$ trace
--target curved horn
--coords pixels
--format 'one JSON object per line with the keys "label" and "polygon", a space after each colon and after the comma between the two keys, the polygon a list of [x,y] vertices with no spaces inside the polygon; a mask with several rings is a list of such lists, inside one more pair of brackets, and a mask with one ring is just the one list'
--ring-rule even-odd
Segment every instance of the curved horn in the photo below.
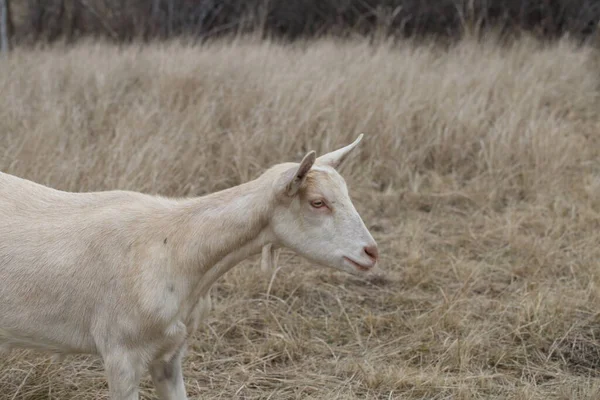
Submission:
{"label": "curved horn", "polygon": [[316,159],[316,163],[323,165],[327,165],[336,168],[346,159],[348,154],[357,146],[364,136],[365,135],[361,133],[356,140],[352,143],[344,147],[334,151],[325,154],[321,156]]}

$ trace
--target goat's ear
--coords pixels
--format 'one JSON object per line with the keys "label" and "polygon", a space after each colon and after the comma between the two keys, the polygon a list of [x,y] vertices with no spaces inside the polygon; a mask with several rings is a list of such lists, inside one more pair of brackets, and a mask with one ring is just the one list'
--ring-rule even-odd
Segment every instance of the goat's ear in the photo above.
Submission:
{"label": "goat's ear", "polygon": [[344,147],[339,149],[323,155],[318,158],[315,163],[329,166],[333,168],[338,168],[341,164],[347,157],[350,152],[357,146],[362,139],[364,135],[361,133],[356,140],[352,143]]}
{"label": "goat's ear", "polygon": [[304,182],[306,178],[309,171],[313,165],[316,159],[316,155],[315,151],[311,151],[305,155],[296,171],[289,181],[286,186],[286,192],[288,196],[294,196],[298,191]]}

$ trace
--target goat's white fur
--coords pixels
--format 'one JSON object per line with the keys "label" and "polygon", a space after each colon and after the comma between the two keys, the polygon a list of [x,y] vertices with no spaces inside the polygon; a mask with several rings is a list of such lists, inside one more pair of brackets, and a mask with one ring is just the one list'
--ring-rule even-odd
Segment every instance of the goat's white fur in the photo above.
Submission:
{"label": "goat's white fur", "polygon": [[[218,278],[248,256],[263,252],[265,268],[273,268],[276,263],[275,248],[285,246],[314,262],[358,274],[357,265],[376,264],[363,253],[363,247],[376,244],[352,205],[342,179],[333,169],[361,139],[362,135],[353,144],[315,160],[314,152],[308,153],[299,165],[294,163],[277,164],[253,181],[199,198],[173,199],[126,191],[83,193],[64,192],[0,172],[0,338],[0,352],[14,347],[38,349],[59,354],[82,353],[98,354],[103,358],[112,400],[138,400],[138,380],[148,368],[160,399],[187,399],[180,365],[186,341],[211,308],[209,289]],[[310,193],[321,194],[335,204],[333,213],[323,214],[307,205]],[[313,165],[315,172],[310,189],[306,180]]]}

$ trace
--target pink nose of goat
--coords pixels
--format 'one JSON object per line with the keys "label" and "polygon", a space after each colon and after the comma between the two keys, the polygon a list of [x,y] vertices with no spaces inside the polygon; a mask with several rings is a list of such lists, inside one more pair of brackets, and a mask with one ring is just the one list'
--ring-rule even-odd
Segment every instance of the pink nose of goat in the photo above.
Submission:
{"label": "pink nose of goat", "polygon": [[370,246],[366,246],[364,249],[364,251],[375,263],[378,259],[378,249],[376,245],[372,245]]}

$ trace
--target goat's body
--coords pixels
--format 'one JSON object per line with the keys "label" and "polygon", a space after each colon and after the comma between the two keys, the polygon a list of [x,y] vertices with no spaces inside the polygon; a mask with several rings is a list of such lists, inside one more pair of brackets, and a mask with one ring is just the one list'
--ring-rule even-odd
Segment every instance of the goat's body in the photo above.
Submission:
{"label": "goat's body", "polygon": [[173,248],[168,241],[173,228],[161,223],[163,215],[166,224],[178,201],[126,191],[113,191],[90,193],[69,193],[56,190],[0,172],[0,296],[0,348],[25,347],[60,353],[81,353],[102,354],[122,346],[143,345],[153,358],[164,346],[167,353],[170,349],[165,344],[171,336],[181,335],[182,324],[190,334],[210,304],[207,292],[199,293],[195,303],[183,302],[181,298],[190,292],[190,284],[175,278],[170,267]]}
{"label": "goat's body", "polygon": [[[210,309],[209,290],[215,281],[242,260],[264,249],[273,265],[272,249],[286,246],[319,263],[357,274],[375,266],[378,252],[372,238],[350,200],[343,179],[333,169],[359,141],[360,137],[352,144],[322,157],[323,166],[310,171],[315,161],[315,152],[309,152],[300,164],[282,163],[272,167],[255,180],[205,196],[188,199],[172,199],[126,191],[71,193],[57,190],[0,172],[0,352],[15,347],[39,349],[61,354],[78,353],[99,354],[103,359],[112,400],[138,400],[138,380],[148,368],[161,400],[187,400],[181,367],[186,340]],[[341,229],[347,236],[336,236]]]}

